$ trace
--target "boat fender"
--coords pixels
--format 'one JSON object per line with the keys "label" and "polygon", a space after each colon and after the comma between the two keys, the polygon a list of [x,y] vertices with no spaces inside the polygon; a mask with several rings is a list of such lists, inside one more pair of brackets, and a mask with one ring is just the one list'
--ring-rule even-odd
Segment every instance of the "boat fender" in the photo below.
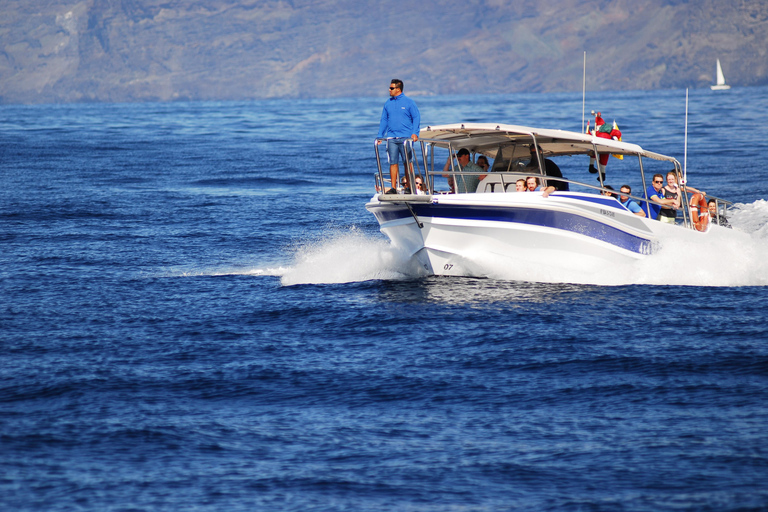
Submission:
{"label": "boat fender", "polygon": [[706,199],[703,194],[697,193],[692,196],[690,203],[690,212],[692,221],[694,226],[698,231],[702,232],[707,230],[709,222],[709,211],[707,206]]}

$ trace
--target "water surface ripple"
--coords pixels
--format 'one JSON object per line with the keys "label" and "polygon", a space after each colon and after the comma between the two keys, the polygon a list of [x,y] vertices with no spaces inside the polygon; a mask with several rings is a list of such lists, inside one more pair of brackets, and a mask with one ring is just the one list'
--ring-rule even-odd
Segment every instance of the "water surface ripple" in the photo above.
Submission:
{"label": "water surface ripple", "polygon": [[[371,195],[375,162],[372,144],[384,98],[227,103],[1,106],[0,117],[0,506],[3,510],[408,511],[590,510],[765,510],[768,506],[768,268],[765,263],[768,211],[766,183],[768,88],[734,88],[727,94],[691,91],[688,162],[691,181],[736,202],[733,236],[694,248],[669,247],[663,258],[633,269],[604,269],[619,285],[538,283],[498,276],[486,279],[449,279],[415,275],[362,206]],[[417,98],[425,125],[464,120],[579,129],[581,94]],[[684,91],[588,94],[588,105],[621,125],[625,140],[683,159]]]}

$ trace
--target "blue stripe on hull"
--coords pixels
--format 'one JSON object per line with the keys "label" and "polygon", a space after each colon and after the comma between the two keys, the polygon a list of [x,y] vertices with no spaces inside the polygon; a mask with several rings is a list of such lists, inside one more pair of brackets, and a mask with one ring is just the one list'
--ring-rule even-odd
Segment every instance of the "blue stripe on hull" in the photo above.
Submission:
{"label": "blue stripe on hull", "polygon": [[[506,222],[559,229],[587,236],[639,254],[646,254],[650,252],[651,242],[646,239],[633,235],[604,223],[571,213],[531,208],[516,207],[512,208],[492,206],[423,204],[411,203],[412,207],[417,216],[421,217]],[[397,219],[412,217],[406,207],[393,207],[376,208],[373,212],[380,224]]]}

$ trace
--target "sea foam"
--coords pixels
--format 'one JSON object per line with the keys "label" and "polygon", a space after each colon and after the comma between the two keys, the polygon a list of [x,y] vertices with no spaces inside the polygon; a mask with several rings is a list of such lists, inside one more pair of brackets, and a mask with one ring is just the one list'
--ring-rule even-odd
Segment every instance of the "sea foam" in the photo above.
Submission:
{"label": "sea foam", "polygon": [[346,231],[332,230],[316,241],[299,246],[295,249],[294,262],[282,275],[281,280],[282,285],[356,282],[377,279],[385,280],[415,278],[425,274],[415,260],[385,240],[362,233],[358,228],[352,228]]}
{"label": "sea foam", "polygon": [[[512,281],[585,284],[610,286],[634,284],[700,286],[768,286],[768,205],[768,201],[759,200],[750,204],[736,204],[728,214],[734,229],[713,229],[703,236],[681,238],[670,236],[660,239],[661,248],[653,256],[628,263],[597,261],[591,258],[565,253],[552,256],[549,261],[536,251],[518,251],[508,256],[473,254],[465,254],[477,276]],[[346,231],[330,230],[317,240],[294,247],[293,264],[280,268],[279,272],[262,272],[268,275],[280,275],[282,285],[356,282],[377,279],[410,279],[422,277],[425,273],[416,260],[388,241],[353,228]]]}

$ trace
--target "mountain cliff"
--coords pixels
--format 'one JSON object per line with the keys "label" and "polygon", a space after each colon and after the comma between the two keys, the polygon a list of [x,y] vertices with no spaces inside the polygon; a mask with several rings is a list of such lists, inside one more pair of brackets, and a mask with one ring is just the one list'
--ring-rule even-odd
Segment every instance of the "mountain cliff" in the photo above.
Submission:
{"label": "mountain cliff", "polygon": [[557,0],[553,1],[445,0],[438,2],[377,2],[346,0],[46,0],[2,0],[0,31],[0,103],[40,103],[44,102],[209,100],[380,96],[393,76],[405,80],[408,95],[534,91],[581,91],[583,52],[587,52],[588,90],[704,87],[712,83],[716,57],[721,60],[728,83],[737,86],[768,84],[768,4],[760,0]]}

